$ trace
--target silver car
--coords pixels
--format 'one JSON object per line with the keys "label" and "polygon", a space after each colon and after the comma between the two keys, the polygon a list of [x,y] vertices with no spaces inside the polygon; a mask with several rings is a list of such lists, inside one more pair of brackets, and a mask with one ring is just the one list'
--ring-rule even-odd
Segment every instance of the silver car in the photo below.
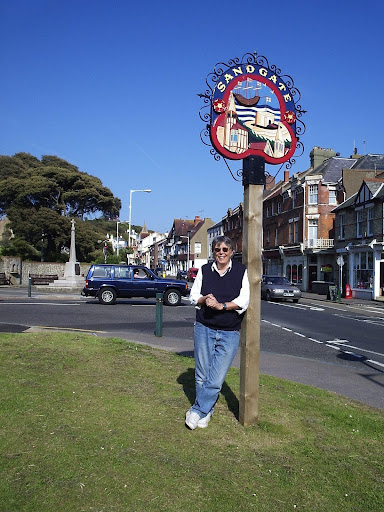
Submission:
{"label": "silver car", "polygon": [[279,299],[284,300],[292,300],[297,303],[301,297],[301,293],[300,289],[291,283],[286,277],[280,276],[270,276],[266,275],[262,277],[261,290],[261,297],[266,300],[275,300]]}

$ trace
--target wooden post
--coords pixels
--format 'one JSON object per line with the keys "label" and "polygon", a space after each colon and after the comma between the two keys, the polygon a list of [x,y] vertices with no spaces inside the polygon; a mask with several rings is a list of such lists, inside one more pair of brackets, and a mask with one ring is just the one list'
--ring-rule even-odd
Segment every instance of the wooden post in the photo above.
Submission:
{"label": "wooden post", "polygon": [[245,426],[255,425],[258,421],[259,376],[260,338],[260,318],[262,263],[261,259],[262,241],[262,221],[263,193],[265,181],[265,160],[260,157],[247,157],[243,162],[244,205],[243,210],[243,262],[247,267],[250,286],[250,303],[242,324],[241,335],[240,390],[239,417],[240,423]]}

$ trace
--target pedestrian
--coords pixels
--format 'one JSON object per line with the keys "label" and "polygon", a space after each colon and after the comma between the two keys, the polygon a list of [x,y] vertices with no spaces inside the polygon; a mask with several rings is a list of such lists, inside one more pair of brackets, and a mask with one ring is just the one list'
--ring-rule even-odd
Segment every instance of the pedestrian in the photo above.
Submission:
{"label": "pedestrian", "polygon": [[203,265],[198,272],[191,290],[190,297],[191,303],[196,306],[196,320],[194,326],[194,346],[196,399],[192,407],[187,411],[185,423],[191,429],[207,427],[224,380],[236,354],[239,344],[241,323],[249,302],[249,282],[246,268],[242,263],[233,261],[233,247],[231,239],[226,236],[216,236],[212,243],[212,251],[215,258],[214,262]]}

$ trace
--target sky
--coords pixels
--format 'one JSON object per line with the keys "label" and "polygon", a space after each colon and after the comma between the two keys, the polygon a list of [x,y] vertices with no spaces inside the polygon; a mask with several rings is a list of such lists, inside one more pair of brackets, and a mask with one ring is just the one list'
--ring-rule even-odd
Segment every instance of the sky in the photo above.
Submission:
{"label": "sky", "polygon": [[[292,78],[301,95],[301,107],[308,112],[302,117],[307,131],[300,137],[305,153],[297,159],[290,173],[305,171],[310,166],[309,153],[314,146],[331,148],[348,158],[356,147],[359,154],[384,152],[382,120],[384,116],[382,93],[384,82],[382,27],[384,4],[383,0],[324,0],[320,2],[301,0],[265,2],[222,0],[184,2],[150,0],[139,2],[118,0],[0,0],[0,61],[2,72],[0,83],[0,155],[28,152],[39,158],[43,155],[57,155],[98,178],[123,202],[119,220],[129,219],[130,190],[152,189],[151,193],[132,193],[132,223],[160,232],[170,231],[174,218],[192,219],[198,215],[218,223],[230,208],[235,208],[243,199],[243,185],[233,179],[223,160],[216,161],[199,137],[206,124],[198,116],[204,101],[197,95],[206,91],[206,78],[218,63],[256,51]],[[279,179],[284,171],[280,166],[266,165],[267,172]],[[241,161],[228,161],[234,175],[241,167]]]}

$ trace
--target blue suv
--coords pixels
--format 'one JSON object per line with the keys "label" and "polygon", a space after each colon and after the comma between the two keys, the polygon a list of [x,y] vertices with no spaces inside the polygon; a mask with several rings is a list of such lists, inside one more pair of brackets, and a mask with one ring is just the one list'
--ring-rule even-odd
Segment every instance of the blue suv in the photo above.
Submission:
{"label": "blue suv", "polygon": [[100,303],[108,305],[115,304],[117,298],[123,298],[140,297],[151,298],[156,297],[156,293],[163,293],[163,300],[166,305],[177,306],[181,304],[181,297],[189,295],[189,290],[185,281],[180,281],[172,279],[165,279],[161,278],[144,266],[131,265],[95,264],[90,267],[87,275],[85,287],[83,289],[81,295],[88,296],[97,297]]}

